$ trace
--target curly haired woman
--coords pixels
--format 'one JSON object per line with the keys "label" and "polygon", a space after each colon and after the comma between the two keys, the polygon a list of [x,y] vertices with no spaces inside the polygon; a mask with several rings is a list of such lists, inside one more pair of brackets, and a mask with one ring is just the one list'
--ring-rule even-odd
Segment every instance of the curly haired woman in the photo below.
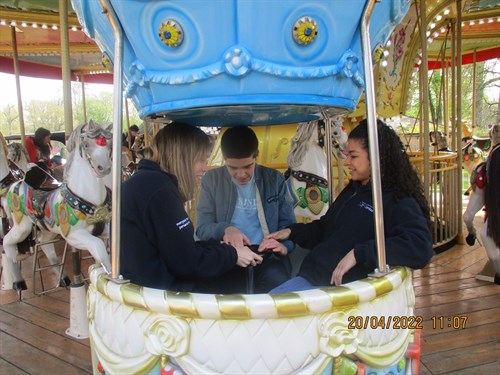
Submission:
{"label": "curly haired woman", "polygon": [[[308,224],[295,224],[267,236],[278,240],[291,239],[299,245],[311,250],[304,260],[297,276],[272,290],[271,293],[303,290],[345,283],[364,278],[377,267],[377,256],[368,141],[368,125],[365,119],[349,134],[346,152],[345,165],[349,168],[351,180],[334,202],[323,217]],[[433,256],[432,238],[430,230],[429,208],[417,173],[411,164],[398,135],[379,119],[377,126],[380,155],[380,164],[385,232],[385,247],[387,264],[423,268]]]}

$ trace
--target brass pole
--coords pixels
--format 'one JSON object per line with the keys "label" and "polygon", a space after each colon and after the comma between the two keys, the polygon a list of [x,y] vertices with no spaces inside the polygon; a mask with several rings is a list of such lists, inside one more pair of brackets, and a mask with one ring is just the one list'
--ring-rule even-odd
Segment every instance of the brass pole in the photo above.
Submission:
{"label": "brass pole", "polygon": [[476,108],[476,84],[477,54],[477,50],[475,47],[473,54],[473,63],[472,84],[472,112],[471,117],[472,115],[471,126],[471,134],[474,135],[475,126]]}
{"label": "brass pole", "polygon": [[[457,143],[458,163],[457,167],[458,171],[457,176],[458,181],[457,193],[459,198],[462,198],[462,149],[461,145],[462,133],[462,59],[462,30],[461,26],[462,20],[462,0],[457,0],[457,78]],[[464,244],[463,231],[463,225],[458,225],[457,240],[459,244]],[[458,199],[457,219],[459,224],[461,222],[463,205],[461,199]]]}
{"label": "brass pole", "polygon": [[426,198],[429,199],[430,181],[430,162],[429,153],[430,147],[429,136],[429,115],[428,111],[430,107],[429,102],[428,68],[427,43],[426,28],[427,24],[426,9],[426,0],[420,0],[420,36],[422,56],[422,62],[419,69],[420,77],[420,90],[422,94],[422,110],[423,136],[424,162],[423,185],[424,193]]}
{"label": "brass pole", "polygon": [[15,77],[17,93],[18,108],[20,129],[21,137],[21,141],[24,148],[26,148],[25,139],[26,135],[25,134],[25,126],[24,121],[23,108],[21,96],[21,86],[20,86],[18,53],[17,46],[17,40],[16,35],[15,26],[11,26],[11,34],[13,53],[13,58]]}
{"label": "brass pole", "polygon": [[68,15],[68,2],[65,0],[59,0],[60,35],[61,39],[61,66],[63,85],[64,111],[65,133],[68,138],[73,130],[73,115],[72,106],[71,83],[70,58],[69,53]]}
{"label": "brass pole", "polygon": [[456,31],[456,21],[452,19],[451,28],[452,26],[451,37],[451,67],[450,65],[451,73],[451,132],[452,150],[457,150],[456,133],[457,124],[456,109],[457,100],[456,93]]}
{"label": "brass pole", "polygon": [[84,123],[87,123],[87,114],[86,101],[85,88],[84,73],[81,73],[80,76],[81,81],[82,97],[82,103],[83,117]]}

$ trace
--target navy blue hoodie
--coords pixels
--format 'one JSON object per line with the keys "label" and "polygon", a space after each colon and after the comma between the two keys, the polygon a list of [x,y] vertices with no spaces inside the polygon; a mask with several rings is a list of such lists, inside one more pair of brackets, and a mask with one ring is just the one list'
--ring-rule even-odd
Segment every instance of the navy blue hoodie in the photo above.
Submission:
{"label": "navy blue hoodie", "polygon": [[[317,286],[329,286],[332,274],[337,265],[348,252],[353,249],[357,264],[343,276],[342,282],[345,283],[363,278],[378,268],[375,235],[375,222],[371,189],[371,184],[362,185],[358,182],[352,180],[337,198],[323,217],[308,224],[295,224],[288,226],[291,230],[290,239],[303,247],[311,250],[304,260],[298,274]],[[390,265],[406,266],[417,269],[425,266],[434,254],[431,233],[426,220],[415,198],[407,197],[397,200],[391,192],[383,192],[384,225],[385,229],[386,263]]]}
{"label": "navy blue hoodie", "polygon": [[132,282],[142,286],[177,291],[192,291],[196,278],[209,278],[221,275],[236,266],[237,256],[236,249],[229,245],[205,242],[195,242],[193,226],[185,210],[178,190],[177,177],[162,171],[157,163],[149,160],[140,160],[136,173],[122,185],[121,200],[121,240],[120,273]]}

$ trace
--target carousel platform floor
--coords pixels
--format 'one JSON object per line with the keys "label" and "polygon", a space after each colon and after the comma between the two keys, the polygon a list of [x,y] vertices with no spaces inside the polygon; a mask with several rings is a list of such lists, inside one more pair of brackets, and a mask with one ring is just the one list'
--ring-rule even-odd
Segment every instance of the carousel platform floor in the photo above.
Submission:
{"label": "carousel platform floor", "polygon": [[[433,374],[500,374],[500,286],[476,279],[475,275],[481,271],[487,262],[486,251],[477,241],[475,246],[457,245],[443,253],[436,255],[425,269],[414,272],[414,283],[416,295],[416,315],[424,317],[420,374]],[[79,340],[66,335],[65,330],[70,327],[70,289],[61,288],[42,296],[33,295],[32,278],[28,276],[27,281],[29,289],[22,294],[22,300],[18,302],[18,295],[12,291],[0,291],[0,374],[91,374],[90,344],[88,339]],[[447,317],[467,317],[465,329],[447,328]],[[432,317],[444,317],[444,329],[433,328]],[[23,262],[24,275],[28,275],[32,265],[32,256]],[[71,254],[68,255],[65,268],[71,277]],[[482,217],[481,211],[476,217],[475,223],[477,228],[481,227]],[[86,270],[90,260],[85,260],[82,269]],[[45,285],[51,285],[47,276]]]}

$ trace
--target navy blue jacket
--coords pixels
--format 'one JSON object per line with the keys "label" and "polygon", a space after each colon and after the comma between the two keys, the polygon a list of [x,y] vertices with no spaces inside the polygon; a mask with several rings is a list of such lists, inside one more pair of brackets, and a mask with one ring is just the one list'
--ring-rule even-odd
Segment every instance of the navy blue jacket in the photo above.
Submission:
{"label": "navy blue jacket", "polygon": [[[371,188],[371,184],[362,185],[352,180],[332,204],[325,215],[319,219],[307,224],[295,224],[290,226],[291,232],[290,239],[303,247],[311,250],[302,263],[299,274],[315,285],[322,286],[329,286],[332,274],[338,263],[353,248],[357,264],[344,275],[342,282],[345,283],[363,278],[378,268],[375,235],[375,223]],[[405,266],[417,269],[425,266],[434,254],[431,233],[426,220],[415,199],[410,197],[401,198],[398,202],[391,192],[383,192],[384,226],[385,230],[386,264]]]}
{"label": "navy blue jacket", "polygon": [[185,210],[178,190],[177,177],[162,171],[157,163],[149,160],[140,160],[136,173],[122,185],[121,198],[121,240],[120,273],[127,279],[136,284],[148,287],[178,291],[192,291],[195,279],[219,276],[235,267],[237,259],[236,249],[229,245],[205,242],[195,242],[193,226]]}

